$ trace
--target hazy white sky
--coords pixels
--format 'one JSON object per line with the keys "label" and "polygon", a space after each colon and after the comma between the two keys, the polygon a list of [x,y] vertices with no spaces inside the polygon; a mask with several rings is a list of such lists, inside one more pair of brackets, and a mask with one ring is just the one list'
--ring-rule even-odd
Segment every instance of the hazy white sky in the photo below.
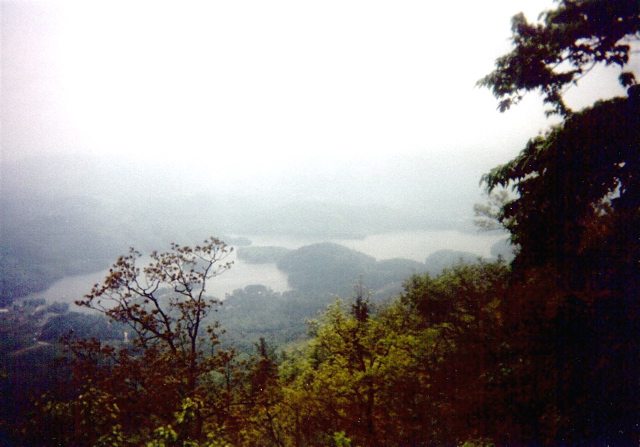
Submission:
{"label": "hazy white sky", "polygon": [[522,10],[531,18],[553,3],[549,0],[425,1],[330,0],[169,2],[157,1],[49,1],[2,1],[1,55],[2,153],[6,160],[28,153],[75,151],[162,159],[202,166],[231,165],[258,171],[271,169],[294,160],[313,160],[328,156],[346,160],[370,155],[421,154],[469,163],[477,159],[488,167],[508,160],[545,124],[539,98],[533,96],[507,114],[499,114],[489,90],[475,88],[475,82],[492,69],[495,58],[509,50],[510,16]]}

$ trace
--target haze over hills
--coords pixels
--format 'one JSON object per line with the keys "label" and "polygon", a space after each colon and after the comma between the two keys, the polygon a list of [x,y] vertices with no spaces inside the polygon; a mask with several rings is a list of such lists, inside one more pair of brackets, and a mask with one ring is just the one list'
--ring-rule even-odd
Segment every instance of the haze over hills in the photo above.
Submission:
{"label": "haze over hills", "polygon": [[[104,269],[131,246],[147,251],[161,249],[173,241],[189,245],[211,235],[227,240],[231,235],[288,236],[321,239],[355,239],[377,234],[424,230],[453,230],[474,233],[472,205],[483,198],[474,179],[462,181],[464,171],[440,172],[431,168],[428,159],[416,157],[360,160],[357,165],[319,165],[284,169],[277,174],[246,173],[241,166],[203,168],[155,163],[146,164],[102,157],[59,155],[3,162],[2,182],[2,232],[1,239],[3,296],[12,298],[41,289],[52,280],[66,275]],[[218,176],[215,169],[224,169],[226,174]]]}
{"label": "haze over hills", "polygon": [[275,205],[313,201],[362,206],[388,207],[397,210],[418,210],[443,225],[450,225],[452,220],[471,221],[470,207],[479,200],[480,189],[477,182],[491,165],[462,165],[426,155],[401,155],[382,157],[363,157],[342,160],[338,158],[317,159],[303,163],[289,163],[279,169],[258,172],[241,164],[227,165],[165,162],[132,158],[61,154],[4,161],[2,165],[2,187],[7,196],[19,192],[49,197],[62,196],[93,196],[111,202],[164,197],[176,207],[180,206],[178,199],[205,197],[215,199],[215,205],[230,208],[243,208],[255,206],[271,207]]}
{"label": "haze over hills", "polygon": [[[436,10],[422,2],[411,2],[401,7],[339,2],[305,6],[210,4],[179,9],[172,5],[127,5],[126,15],[117,3],[35,2],[2,2],[3,39],[2,76],[2,158],[0,182],[3,226],[0,244],[4,295],[16,296],[40,288],[59,276],[105,267],[131,245],[146,251],[163,248],[171,241],[190,244],[209,236],[277,235],[321,238],[360,238],[377,233],[439,229],[473,232],[472,204],[482,201],[478,184],[481,175],[513,153],[548,120],[538,114],[540,105],[530,100],[509,116],[490,112],[495,106],[489,92],[474,88],[474,82],[491,68],[493,58],[505,50],[509,16],[521,10],[537,13],[549,0],[503,2],[494,8],[468,4],[470,13],[459,17],[456,5],[440,4]],[[474,40],[451,30],[435,17],[457,17]],[[446,34],[450,45],[433,45]],[[448,48],[464,48],[463,58]]]}

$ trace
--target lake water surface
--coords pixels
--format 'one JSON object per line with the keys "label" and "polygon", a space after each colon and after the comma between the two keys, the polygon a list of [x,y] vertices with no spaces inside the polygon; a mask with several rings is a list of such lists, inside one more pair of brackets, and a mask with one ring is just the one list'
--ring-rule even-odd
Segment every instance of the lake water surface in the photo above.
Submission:
{"label": "lake water surface", "polygon": [[[280,237],[247,236],[252,242],[252,246],[279,246],[292,249],[318,242],[334,242],[375,257],[379,260],[402,257],[422,262],[432,253],[444,249],[467,251],[483,257],[490,257],[490,249],[495,243],[504,238],[505,234],[489,233],[465,233],[454,231],[420,231],[372,235],[366,238],[357,240],[349,239],[325,239]],[[208,293],[219,298],[223,298],[234,290],[252,284],[263,284],[277,291],[281,292],[289,289],[286,276],[276,268],[274,264],[248,264],[235,258],[235,252],[231,255],[234,263],[230,270],[211,281]],[[90,292],[93,285],[102,282],[109,272],[105,271],[66,277],[56,282],[46,291],[31,295],[25,298],[43,298],[50,303],[58,301],[72,303]]]}
{"label": "lake water surface", "polygon": [[279,246],[292,249],[298,248],[302,246],[325,241],[334,242],[372,256],[379,260],[395,258],[405,258],[423,262],[431,254],[440,250],[446,249],[469,252],[487,258],[491,257],[490,248],[497,242],[506,237],[506,233],[496,232],[486,232],[468,233],[456,231],[436,230],[432,231],[419,231],[377,234],[369,236],[363,239],[326,239],[312,238],[248,236],[254,246]]}

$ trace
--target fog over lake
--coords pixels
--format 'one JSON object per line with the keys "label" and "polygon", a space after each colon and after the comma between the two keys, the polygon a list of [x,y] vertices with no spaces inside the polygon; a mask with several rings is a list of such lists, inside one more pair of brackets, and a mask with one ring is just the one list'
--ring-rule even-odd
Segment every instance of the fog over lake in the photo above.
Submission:
{"label": "fog over lake", "polygon": [[[230,269],[217,277],[209,283],[208,294],[219,298],[223,298],[234,290],[252,284],[263,284],[279,292],[288,290],[287,277],[275,267],[275,264],[250,264],[236,259],[233,255],[234,263]],[[68,276],[55,282],[50,288],[42,292],[29,295],[23,300],[44,298],[49,304],[55,302],[64,302],[72,304],[77,300],[81,299],[90,292],[94,284],[101,284],[109,273],[107,270],[87,274]],[[74,305],[74,310],[81,309]]]}
{"label": "fog over lake", "polygon": [[[39,289],[48,300],[75,301],[105,276],[86,272],[104,268],[132,245],[144,252],[167,249],[170,241],[193,246],[209,236],[246,235],[254,245],[293,248],[329,240],[380,259],[403,258],[423,262],[429,254],[445,248],[485,256],[501,235],[473,232],[473,204],[486,202],[479,180],[485,173],[519,153],[530,137],[553,121],[545,117],[540,101],[528,99],[508,114],[499,114],[490,91],[474,87],[508,46],[510,16],[520,11],[538,13],[550,0],[523,0],[489,8],[477,3],[461,18],[456,5],[441,3],[439,17],[459,17],[467,33],[458,34],[425,25],[425,18],[433,16],[433,7],[423,2],[412,2],[397,9],[368,4],[315,4],[306,15],[294,8],[272,8],[256,2],[254,19],[247,21],[244,5],[210,3],[196,15],[168,4],[153,6],[158,21],[149,21],[146,7],[130,7],[125,15],[113,3],[37,2],[3,2],[3,120],[9,124],[0,136],[2,169],[0,205],[3,212],[0,265],[5,275],[3,305]],[[271,264],[251,265],[240,262],[213,283],[211,293],[221,297],[246,284],[261,283],[279,291],[287,289],[286,277]],[[461,48],[465,57],[457,57],[449,48]],[[280,12],[298,12],[295,21]],[[436,46],[445,34],[450,43]]]}
{"label": "fog over lake", "polygon": [[[370,235],[362,239],[332,239],[331,241],[374,257],[378,260],[397,258],[405,258],[423,262],[427,256],[437,251],[445,249],[470,252],[486,258],[491,256],[490,250],[493,245],[500,240],[505,238],[505,234],[498,232],[484,232],[470,233],[458,231],[436,230],[428,231],[413,231]],[[253,245],[260,246],[279,246],[292,249],[305,245],[324,241],[327,239],[313,238],[271,237],[250,236]]]}
{"label": "fog over lake", "polygon": [[[495,243],[504,238],[504,234],[496,232],[462,233],[464,232],[438,230],[440,231],[425,231],[390,233],[373,235],[360,239],[333,239],[290,237],[280,236],[250,236],[251,246],[278,246],[290,249],[294,249],[307,245],[327,241],[339,244],[374,257],[378,260],[397,258],[406,258],[424,263],[427,256],[437,251],[446,249],[471,252],[485,258],[491,258],[490,249]],[[262,264],[251,264],[238,259],[234,250],[228,259],[234,262],[231,268],[210,282],[208,293],[219,298],[223,298],[237,289],[253,284],[263,284],[278,292],[289,290],[286,275],[278,269],[274,263]],[[87,274],[68,276],[55,282],[51,287],[43,292],[29,295],[24,299],[38,299],[43,298],[49,303],[60,301],[72,304],[88,293],[94,284],[100,284],[108,274],[108,270]],[[140,262],[140,267],[147,264]],[[414,272],[407,272],[408,277]]]}

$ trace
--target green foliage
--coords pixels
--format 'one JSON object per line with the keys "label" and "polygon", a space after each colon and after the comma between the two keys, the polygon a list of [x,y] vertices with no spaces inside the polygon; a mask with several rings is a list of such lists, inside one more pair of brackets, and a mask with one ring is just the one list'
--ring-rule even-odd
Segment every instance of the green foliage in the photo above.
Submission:
{"label": "green foliage", "polygon": [[301,353],[288,359],[280,368],[285,391],[284,403],[297,417],[288,421],[288,445],[299,443],[329,445],[346,440],[357,445],[440,445],[466,439],[469,421],[482,420],[486,407],[478,404],[478,397],[489,394],[484,367],[488,359],[498,351],[502,321],[501,307],[506,294],[508,269],[502,265],[485,263],[472,266],[457,266],[437,277],[415,276],[407,283],[405,295],[393,303],[374,309],[360,287],[350,304],[340,301],[331,305],[319,319],[311,322],[312,339]]}
{"label": "green foliage", "polygon": [[279,293],[261,285],[251,285],[241,289],[234,290],[232,294],[227,296],[217,314],[224,327],[224,332],[220,338],[222,346],[236,349],[242,352],[253,352],[255,343],[263,338],[274,344],[282,346],[304,337],[307,331],[304,321],[315,316],[332,298],[326,294],[295,291]]}
{"label": "green foliage", "polygon": [[[499,219],[511,233],[513,242],[521,247],[518,263],[531,266],[540,266],[551,262],[562,270],[575,269],[580,261],[586,269],[611,269],[611,274],[616,275],[624,261],[630,267],[634,254],[638,252],[638,211],[640,207],[640,158],[637,151],[640,146],[640,102],[636,96],[599,103],[583,112],[575,114],[562,125],[552,130],[548,135],[531,140],[521,154],[506,165],[498,167],[483,178],[489,189],[511,186],[519,196],[502,207]],[[575,272],[571,276],[584,275],[585,271]]]}
{"label": "green foliage", "polygon": [[[467,439],[463,422],[477,417],[481,410],[472,404],[486,383],[475,355],[496,352],[506,267],[492,264],[460,265],[436,277],[413,276],[400,300],[375,308],[361,282],[349,303],[333,303],[319,319],[311,322],[311,338],[300,351],[279,357],[263,338],[258,338],[254,355],[237,358],[234,352],[214,348],[218,340],[214,327],[209,330],[210,342],[192,336],[196,324],[202,324],[213,302],[204,301],[206,282],[219,271],[214,265],[225,254],[224,246],[214,240],[199,248],[173,246],[174,252],[151,255],[151,263],[143,269],[135,266],[140,255],[134,251],[118,260],[104,284],[95,287],[82,304],[99,309],[114,320],[128,325],[135,334],[130,343],[102,343],[96,339],[69,341],[74,375],[68,391],[43,399],[38,420],[43,431],[58,427],[54,438],[79,445],[255,445],[276,446],[299,445],[429,445]],[[280,294],[255,284],[236,291],[225,300],[225,310],[217,314],[233,326],[234,318],[253,313],[258,327],[255,336],[270,325],[270,312],[300,308],[292,293]],[[315,310],[319,301],[308,301]],[[181,304],[185,299],[193,302],[188,306]],[[402,269],[407,263],[394,261]]]}
{"label": "green foliage", "polygon": [[[548,10],[541,14],[541,23],[529,23],[521,12],[512,18],[512,34],[513,50],[496,61],[496,69],[477,83],[482,86],[490,88],[499,100],[499,110],[504,111],[520,101],[526,92],[540,90],[546,103],[551,105],[550,113],[557,113],[567,116],[572,112],[564,103],[562,95],[567,86],[577,83],[595,64],[616,65],[624,69],[629,62],[630,42],[640,36],[640,4],[635,0],[586,0],[580,1],[560,0],[556,9]],[[625,86],[635,84],[632,72],[622,72],[620,82]]]}
{"label": "green foliage", "polygon": [[250,264],[276,263],[286,254],[291,250],[282,247],[270,246],[247,246],[245,247],[240,247],[237,253],[239,259]]}
{"label": "green foliage", "polygon": [[124,331],[128,328],[121,323],[111,322],[102,315],[89,314],[76,312],[70,312],[48,319],[42,328],[39,339],[45,341],[57,341],[70,333],[74,339],[96,338],[102,340],[124,340]]}
{"label": "green foliage", "polygon": [[375,258],[333,243],[319,243],[302,247],[292,251],[283,256],[277,264],[278,268],[287,273],[289,284],[293,287],[305,291],[326,291],[332,293],[340,293],[350,288],[360,276],[369,271],[376,263]]}
{"label": "green foliage", "polygon": [[478,256],[468,252],[445,249],[443,250],[439,250],[431,254],[426,258],[425,263],[426,269],[424,270],[432,275],[439,275],[444,269],[463,264],[474,264],[480,262],[480,258]]}
{"label": "green foliage", "polygon": [[174,413],[174,420],[173,424],[159,427],[154,430],[153,436],[154,440],[146,442],[146,447],[171,447],[175,446],[186,447],[230,447],[232,445],[220,439],[220,435],[217,430],[213,429],[207,433],[205,440],[198,441],[194,440],[183,440],[180,434],[187,427],[192,424],[194,419],[198,417],[200,410],[204,403],[200,401],[195,401],[190,398],[186,398],[179,410]]}
{"label": "green foliage", "polygon": [[422,276],[414,275],[408,281],[402,299],[420,315],[424,323],[434,328],[444,329],[453,333],[474,329],[480,330],[478,324],[484,323],[488,314],[497,319],[499,315],[494,313],[494,309],[501,303],[506,285],[508,270],[502,263],[491,264],[483,262],[475,265],[462,264],[446,270],[441,274],[433,279],[429,274]]}
{"label": "green foliage", "polygon": [[[230,267],[224,260],[230,249],[222,242],[212,237],[201,245],[190,247],[173,244],[170,252],[150,254],[150,263],[144,268],[136,266],[141,254],[132,249],[128,255],[119,258],[102,285],[95,285],[91,293],[77,304],[99,311],[116,323],[126,325],[132,333],[129,343],[106,344],[96,339],[67,339],[73,366],[73,375],[68,395],[42,407],[45,415],[49,412],[49,418],[59,419],[62,427],[73,427],[66,436],[75,445],[140,445],[163,427],[173,427],[177,434],[177,444],[205,440],[205,425],[222,426],[227,417],[228,393],[224,388],[232,378],[216,382],[213,377],[232,367],[234,353],[214,349],[217,342],[216,324],[205,327],[205,319],[216,303],[205,295],[207,282]],[[75,421],[71,421],[67,415],[74,415]],[[201,404],[207,396],[207,406]]]}
{"label": "green foliage", "polygon": [[540,88],[553,111],[564,115],[565,121],[544,135],[531,140],[517,158],[503,166],[499,166],[483,177],[489,190],[511,187],[517,196],[502,205],[497,216],[519,249],[515,259],[512,297],[505,308],[505,340],[502,361],[504,373],[500,380],[513,407],[510,424],[518,430],[517,438],[534,444],[581,443],[604,445],[635,445],[640,438],[636,417],[640,410],[640,387],[634,378],[640,376],[639,348],[640,280],[640,231],[639,151],[640,145],[640,91],[631,72],[622,72],[619,79],[629,96],[601,102],[575,114],[562,101],[562,89],[575,82],[597,63],[625,67],[629,64],[630,44],[639,37],[640,3],[634,0],[607,1],[589,0],[577,2],[560,1],[557,9],[543,13],[543,24],[531,25],[520,16],[513,17],[514,50],[497,61],[497,69],[478,83],[493,89],[503,111],[519,100],[525,92]]}
{"label": "green foliage", "polygon": [[346,435],[344,431],[340,431],[342,432],[338,432],[334,433],[333,440],[335,444],[336,447],[351,447],[351,441]]}
{"label": "green foliage", "polygon": [[293,288],[305,293],[343,294],[348,293],[355,283],[361,280],[381,297],[389,297],[401,290],[401,283],[408,275],[425,271],[425,264],[408,259],[398,258],[379,261],[372,257],[365,254],[334,243],[320,243],[310,245],[291,251],[282,257],[277,264],[278,268],[287,274],[289,283]]}

